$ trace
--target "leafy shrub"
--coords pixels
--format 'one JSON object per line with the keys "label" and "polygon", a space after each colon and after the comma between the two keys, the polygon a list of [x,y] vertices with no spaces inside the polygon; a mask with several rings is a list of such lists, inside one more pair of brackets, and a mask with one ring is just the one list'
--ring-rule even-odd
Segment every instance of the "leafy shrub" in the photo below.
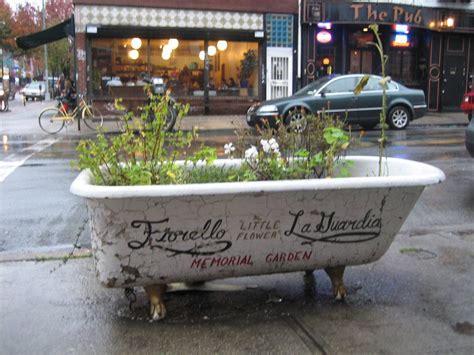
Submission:
{"label": "leafy shrub", "polygon": [[[345,154],[350,143],[350,135],[343,130],[343,124],[334,117],[325,113],[305,116],[306,128],[303,132],[281,125],[276,129],[268,127],[261,129],[259,138],[252,137],[246,132],[238,132],[236,145],[229,143],[225,145],[225,154],[231,159],[240,158],[242,163],[231,166],[217,166],[212,163],[218,158],[216,148],[203,146],[190,156],[187,152],[197,137],[196,132],[183,132],[180,127],[181,121],[190,108],[186,105],[175,104],[178,113],[177,128],[175,132],[165,132],[163,128],[170,105],[169,95],[154,96],[141,112],[140,118],[132,121],[132,113],[127,114],[122,118],[124,129],[122,133],[108,137],[101,131],[94,140],[82,140],[77,147],[78,161],[72,164],[79,169],[89,169],[94,179],[95,184],[112,186],[123,185],[185,184],[194,183],[297,179],[333,177],[336,171],[343,176],[347,175],[348,163],[340,159]],[[150,109],[154,111],[155,121],[148,120]],[[184,162],[178,163],[180,156],[185,156]]]}

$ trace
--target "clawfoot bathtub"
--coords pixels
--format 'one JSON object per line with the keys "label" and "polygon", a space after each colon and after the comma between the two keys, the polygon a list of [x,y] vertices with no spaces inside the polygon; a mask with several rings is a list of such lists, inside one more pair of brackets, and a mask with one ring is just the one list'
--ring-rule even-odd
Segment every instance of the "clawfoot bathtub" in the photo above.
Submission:
{"label": "clawfoot bathtub", "polygon": [[[442,171],[432,166],[408,160],[389,158],[384,163],[390,176],[377,177],[378,157],[354,157],[347,157],[353,161],[350,178],[279,181],[153,186],[92,186],[90,172],[82,171],[71,186],[71,193],[86,198],[89,212],[93,252],[98,278],[107,287],[145,287],[150,299],[153,319],[161,319],[167,314],[162,297],[168,284],[176,282],[193,283],[231,277],[321,269],[325,269],[331,280],[335,297],[341,300],[346,293],[343,281],[344,267],[369,263],[377,260],[385,253],[425,187],[443,181],[445,177]],[[239,160],[219,160],[217,164],[239,164]]]}

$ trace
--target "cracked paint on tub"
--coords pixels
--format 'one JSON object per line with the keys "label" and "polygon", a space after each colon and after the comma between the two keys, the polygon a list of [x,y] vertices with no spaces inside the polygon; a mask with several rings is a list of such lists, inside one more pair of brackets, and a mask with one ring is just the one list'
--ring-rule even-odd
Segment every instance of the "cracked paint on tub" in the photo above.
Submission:
{"label": "cracked paint on tub", "polygon": [[[91,186],[88,172],[83,172],[72,185],[71,191],[87,199],[96,272],[100,281],[108,287],[146,286],[161,283],[203,281],[221,278],[307,270],[361,264],[376,261],[386,252],[425,186],[443,181],[445,176],[439,169],[421,163],[391,158],[387,160],[392,177],[370,177],[370,171],[376,171],[378,157],[350,157],[355,163],[352,168],[354,178],[312,180],[209,184],[190,186],[108,187]],[[234,160],[222,164],[236,164]]]}
{"label": "cracked paint on tub", "polygon": [[376,260],[385,252],[421,192],[421,187],[404,187],[402,188],[324,191],[258,194],[221,195],[129,198],[127,203],[116,199],[88,200],[96,266],[100,281],[110,287],[128,287],[164,282],[188,282],[227,277],[322,268],[343,263],[347,265],[365,263]]}

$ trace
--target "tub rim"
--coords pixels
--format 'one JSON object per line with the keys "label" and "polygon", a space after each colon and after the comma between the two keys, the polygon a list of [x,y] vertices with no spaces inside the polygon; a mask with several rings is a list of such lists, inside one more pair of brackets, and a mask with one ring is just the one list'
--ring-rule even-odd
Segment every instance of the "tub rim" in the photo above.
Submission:
{"label": "tub rim", "polygon": [[[75,195],[92,199],[109,199],[151,197],[191,196],[212,195],[223,195],[247,193],[285,192],[294,191],[336,190],[349,189],[405,187],[424,186],[440,183],[446,178],[442,170],[431,165],[411,160],[389,157],[383,159],[392,175],[380,177],[376,176],[350,177],[326,179],[289,180],[267,181],[208,183],[168,185],[128,186],[109,186],[95,185],[91,183],[92,176],[89,170],[81,171],[71,185],[70,192]],[[364,168],[373,173],[377,172],[379,156],[348,156],[344,159],[353,161],[359,168]],[[218,159],[213,163],[219,165],[236,165],[240,163],[241,159]]]}

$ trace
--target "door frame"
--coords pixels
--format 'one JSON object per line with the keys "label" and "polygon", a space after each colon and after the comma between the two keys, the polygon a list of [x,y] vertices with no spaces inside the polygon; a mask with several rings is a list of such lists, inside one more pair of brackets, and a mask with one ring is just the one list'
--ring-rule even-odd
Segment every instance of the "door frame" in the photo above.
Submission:
{"label": "door frame", "polygon": [[288,67],[287,71],[288,75],[288,96],[291,96],[293,93],[293,49],[289,47],[290,48],[274,47],[267,47],[266,50],[266,91],[266,100],[272,99],[271,95],[272,91],[272,74],[271,59],[274,57],[284,57],[288,59]]}

